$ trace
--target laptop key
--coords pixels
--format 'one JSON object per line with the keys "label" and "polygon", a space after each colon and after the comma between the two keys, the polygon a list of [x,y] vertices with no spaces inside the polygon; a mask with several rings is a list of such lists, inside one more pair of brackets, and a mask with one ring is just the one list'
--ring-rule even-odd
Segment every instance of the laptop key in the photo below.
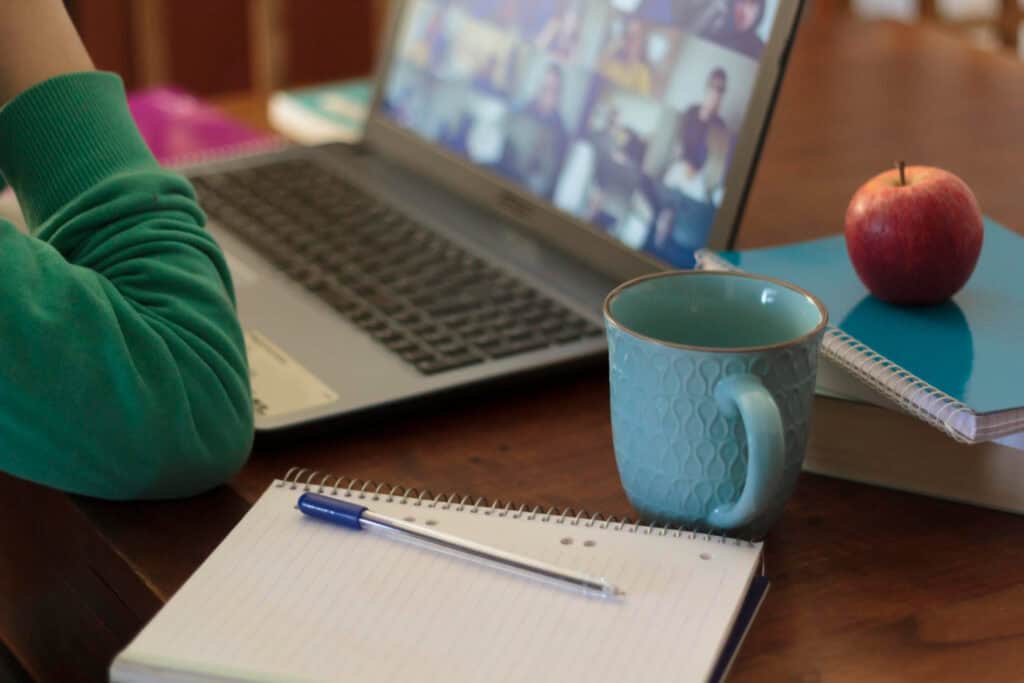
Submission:
{"label": "laptop key", "polygon": [[369,323],[377,319],[376,315],[372,312],[364,308],[360,307],[358,311],[354,312],[350,319],[357,324]]}
{"label": "laptop key", "polygon": [[413,353],[421,349],[420,345],[414,340],[403,335],[399,340],[393,342],[388,345],[391,350],[401,355]]}
{"label": "laptop key", "polygon": [[435,350],[447,356],[452,355],[462,355],[470,353],[470,349],[460,341],[453,340],[443,344],[434,345]]}
{"label": "laptop key", "polygon": [[372,335],[376,336],[380,334],[384,334],[389,328],[386,322],[376,318],[372,318],[357,323],[359,326]]}
{"label": "laptop key", "polygon": [[390,347],[397,344],[405,339],[404,335],[382,323],[381,326],[372,332],[372,336],[377,340],[386,346]]}
{"label": "laptop key", "polygon": [[428,322],[426,316],[414,309],[407,308],[395,315],[394,319],[399,325],[412,328],[424,324]]}
{"label": "laptop key", "polygon": [[504,330],[503,335],[505,339],[514,342],[519,342],[529,340],[535,336],[535,332],[531,329],[527,327],[517,327]]}
{"label": "laptop key", "polygon": [[582,334],[576,330],[568,329],[555,333],[552,337],[555,342],[560,344],[564,344],[582,339]]}
{"label": "laptop key", "polygon": [[436,356],[433,352],[417,347],[415,348],[399,352],[399,355],[402,359],[411,364],[415,364],[434,359]]}
{"label": "laptop key", "polygon": [[[380,291],[376,290],[373,294],[364,295],[364,300],[370,305],[384,313],[389,315],[397,312],[403,308],[403,302]],[[356,293],[362,295],[357,286]]]}
{"label": "laptop key", "polygon": [[506,340],[497,345],[490,347],[487,351],[489,355],[495,358],[504,358],[515,355],[544,348],[549,345],[547,341],[542,338],[536,337],[532,337],[524,340],[514,341]]}
{"label": "laptop key", "polygon": [[472,343],[477,347],[489,352],[490,350],[495,349],[503,345],[503,341],[500,335],[490,332],[489,332],[484,335],[475,338]]}
{"label": "laptop key", "polygon": [[329,286],[322,294],[323,298],[333,307],[344,315],[347,315],[359,310],[360,306],[358,299],[354,297],[351,293],[337,286]]}
{"label": "laptop key", "polygon": [[435,348],[450,344],[453,342],[453,337],[443,330],[438,330],[437,332],[421,336],[424,342]]}
{"label": "laptop key", "polygon": [[435,374],[439,372],[461,368],[481,362],[482,358],[469,354],[465,354],[460,356],[440,357],[434,358],[415,363],[415,367],[421,372],[425,374]]}
{"label": "laptop key", "polygon": [[471,311],[480,307],[480,302],[470,299],[451,299],[447,301],[443,301],[425,307],[426,311],[432,315],[439,317]]}
{"label": "laptop key", "polygon": [[560,319],[555,319],[548,317],[537,325],[538,329],[543,333],[548,334],[556,333],[564,328],[564,321]]}
{"label": "laptop key", "polygon": [[411,333],[418,338],[429,344],[428,338],[436,338],[437,335],[441,333],[441,328],[435,325],[422,325],[409,328]]}

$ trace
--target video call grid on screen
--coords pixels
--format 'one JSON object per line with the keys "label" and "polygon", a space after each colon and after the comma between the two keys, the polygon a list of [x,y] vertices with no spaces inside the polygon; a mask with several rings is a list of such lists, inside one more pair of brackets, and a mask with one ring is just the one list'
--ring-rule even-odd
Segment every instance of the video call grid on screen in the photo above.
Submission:
{"label": "video call grid on screen", "polygon": [[694,250],[704,246],[725,192],[723,184],[756,80],[760,58],[777,10],[777,0],[411,0],[403,19],[383,101],[384,112],[399,125],[511,181],[566,212],[614,236],[623,243],[679,267],[692,267]]}

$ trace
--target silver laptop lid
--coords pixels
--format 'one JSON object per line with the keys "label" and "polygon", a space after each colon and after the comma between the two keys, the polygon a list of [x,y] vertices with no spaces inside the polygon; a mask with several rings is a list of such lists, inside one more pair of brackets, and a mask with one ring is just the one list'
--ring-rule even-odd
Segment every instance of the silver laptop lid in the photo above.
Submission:
{"label": "silver laptop lid", "polygon": [[405,0],[397,5],[366,142],[392,157],[504,213],[611,275],[625,277],[662,266],[690,267],[697,247],[725,248],[732,242],[801,4],[792,0]]}

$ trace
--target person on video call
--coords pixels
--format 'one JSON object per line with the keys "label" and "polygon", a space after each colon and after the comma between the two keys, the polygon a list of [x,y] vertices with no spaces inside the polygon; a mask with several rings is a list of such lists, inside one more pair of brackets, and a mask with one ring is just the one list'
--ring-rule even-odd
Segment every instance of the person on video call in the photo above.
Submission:
{"label": "person on video call", "polygon": [[446,33],[445,19],[446,5],[442,5],[434,9],[418,39],[410,47],[406,56],[411,62],[425,69],[436,68],[443,64],[449,51],[450,41]]}
{"label": "person on video call", "polygon": [[523,22],[524,0],[465,0],[465,7],[475,16],[495,24],[513,32],[518,32]]}
{"label": "person on video call", "polygon": [[563,71],[556,63],[545,66],[537,92],[531,101],[514,117],[510,127],[505,166],[516,179],[537,195],[550,199],[568,143],[568,136],[561,114],[564,85]]}
{"label": "person on video call", "polygon": [[705,36],[723,46],[741,53],[752,58],[759,58],[764,48],[764,43],[757,32],[765,13],[765,0],[731,0],[726,12],[715,21],[705,33]]}
{"label": "person on video call", "polygon": [[640,167],[646,146],[638,134],[622,123],[617,107],[611,104],[604,113],[604,125],[595,128],[589,137],[595,151],[593,182],[588,192],[585,214],[591,222],[610,230],[614,226],[615,217],[609,210],[611,206],[625,202],[640,175]]}
{"label": "person on video call", "polygon": [[666,170],[663,180],[666,187],[677,190],[698,200],[706,199],[708,189],[702,172],[709,160],[709,153],[714,139],[728,134],[727,126],[720,114],[721,107],[727,84],[727,75],[723,68],[717,67],[708,75],[703,101],[687,108],[678,120],[677,142],[675,148],[675,157]]}
{"label": "person on video call", "polygon": [[580,4],[575,0],[571,0],[562,7],[560,11],[548,20],[538,35],[536,42],[538,48],[546,51],[560,60],[568,60],[572,58],[579,44],[582,25],[582,12]]}
{"label": "person on video call", "polygon": [[643,95],[649,95],[652,90],[652,73],[646,57],[647,31],[644,23],[635,18],[630,18],[625,25],[617,47],[613,49],[612,54],[604,60],[601,71],[608,80],[617,85]]}
{"label": "person on video call", "polygon": [[[694,215],[708,213],[695,205],[701,205],[710,208],[715,191],[719,189],[723,180],[730,139],[730,134],[726,124],[719,113],[727,83],[726,71],[719,67],[712,70],[708,76],[703,100],[687,109],[679,118],[674,158],[667,168],[662,178],[663,191],[650,194],[657,205],[654,239],[656,248],[664,248],[673,235],[677,241],[690,242],[693,236],[683,234],[693,229]],[[690,207],[688,211],[680,210],[682,206]],[[690,200],[681,202],[680,195]]]}
{"label": "person on video call", "polygon": [[14,476],[70,492],[109,499],[168,498],[198,494],[231,478],[246,461],[253,439],[253,407],[243,332],[236,317],[234,289],[223,253],[204,227],[205,218],[188,180],[158,165],[132,119],[120,77],[95,70],[61,0],[25,0],[0,4],[0,173],[14,190],[29,229],[29,235],[0,220],[0,334],[4,353],[0,384],[0,470]]}
{"label": "person on video call", "polygon": [[486,56],[472,75],[470,82],[474,89],[481,94],[497,97],[503,96],[505,79],[502,69],[502,64],[497,55]]}

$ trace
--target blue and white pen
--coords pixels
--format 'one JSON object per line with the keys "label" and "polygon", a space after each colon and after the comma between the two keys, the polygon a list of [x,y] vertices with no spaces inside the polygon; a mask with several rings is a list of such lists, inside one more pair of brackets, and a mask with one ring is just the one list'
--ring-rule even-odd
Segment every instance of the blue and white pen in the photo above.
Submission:
{"label": "blue and white pen", "polygon": [[604,579],[565,569],[526,557],[507,552],[389,516],[374,512],[363,506],[333,497],[312,493],[303,493],[298,500],[298,509],[308,516],[353,529],[374,531],[395,535],[427,545],[434,549],[514,573],[532,577],[570,587],[602,598],[621,597],[625,593]]}

